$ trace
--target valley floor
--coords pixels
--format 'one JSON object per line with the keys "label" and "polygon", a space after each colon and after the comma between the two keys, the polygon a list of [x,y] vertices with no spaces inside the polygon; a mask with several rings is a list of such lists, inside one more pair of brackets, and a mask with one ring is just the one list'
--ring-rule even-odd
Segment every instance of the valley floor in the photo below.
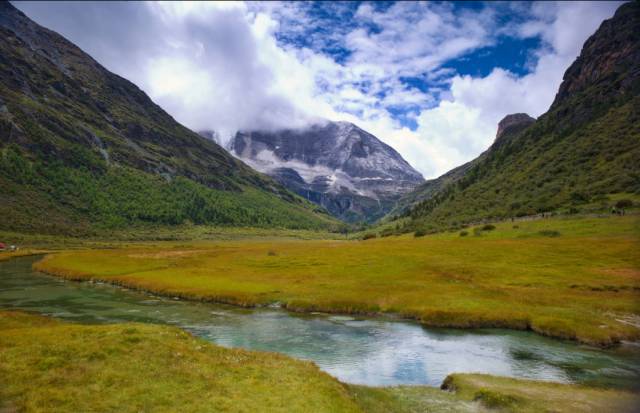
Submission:
{"label": "valley floor", "polygon": [[75,280],[98,280],[183,298],[251,306],[277,303],[290,310],[369,314],[391,313],[418,320],[427,326],[468,327],[498,327],[533,330],[542,334],[603,346],[640,337],[640,215],[545,219],[513,223],[503,222],[487,228],[471,228],[462,233],[442,233],[418,238],[408,235],[363,241],[267,239],[248,239],[219,242],[205,241],[119,244],[112,248],[65,251],[50,255],[36,265],[38,270]]}
{"label": "valley floor", "polygon": [[74,324],[20,312],[0,311],[0,411],[55,412],[147,411],[218,412],[399,412],[462,412],[483,411],[496,408],[505,411],[600,412],[604,411],[631,412],[640,404],[640,396],[631,392],[510,379],[481,375],[451,375],[445,382],[448,391],[419,386],[380,388],[346,385],[319,370],[313,363],[295,360],[278,354],[223,348],[194,337],[177,328],[147,324],[87,325]]}

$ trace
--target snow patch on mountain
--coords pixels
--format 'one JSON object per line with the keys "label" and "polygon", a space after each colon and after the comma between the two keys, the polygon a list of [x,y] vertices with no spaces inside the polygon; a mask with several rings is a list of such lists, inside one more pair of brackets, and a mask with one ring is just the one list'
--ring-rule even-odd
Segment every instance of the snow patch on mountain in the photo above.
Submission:
{"label": "snow patch on mountain", "polygon": [[327,207],[334,215],[344,218],[345,213],[352,219],[370,220],[385,213],[399,197],[424,181],[421,174],[411,167],[395,150],[367,132],[348,122],[331,122],[327,121],[301,129],[288,129],[277,131],[260,131],[238,132],[230,142],[229,150],[239,158],[256,170],[270,175],[292,190]]}

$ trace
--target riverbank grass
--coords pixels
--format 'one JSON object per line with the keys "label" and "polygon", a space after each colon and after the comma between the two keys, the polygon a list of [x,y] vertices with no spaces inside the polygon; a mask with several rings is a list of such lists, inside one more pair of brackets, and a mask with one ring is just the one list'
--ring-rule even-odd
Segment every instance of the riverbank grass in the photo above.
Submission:
{"label": "riverbank grass", "polygon": [[468,228],[466,237],[457,232],[417,237],[409,236],[377,238],[364,241],[293,241],[289,240],[208,242],[195,242],[152,247],[143,245],[117,249],[62,252],[48,257],[35,266],[39,270],[75,280],[96,279],[187,299],[215,301],[247,306],[278,303],[293,311],[315,311],[372,314],[388,312],[416,319],[428,326],[457,327],[498,327],[533,330],[541,334],[605,346],[624,340],[640,340],[640,216],[552,219],[513,223],[505,222],[489,227]]}
{"label": "riverbank grass", "polygon": [[479,374],[453,374],[447,377],[442,387],[453,392],[462,400],[479,402],[482,406],[491,409],[528,413],[553,411],[558,413],[589,412],[637,412],[640,405],[640,395],[636,393],[589,387],[556,383],[516,379]]}

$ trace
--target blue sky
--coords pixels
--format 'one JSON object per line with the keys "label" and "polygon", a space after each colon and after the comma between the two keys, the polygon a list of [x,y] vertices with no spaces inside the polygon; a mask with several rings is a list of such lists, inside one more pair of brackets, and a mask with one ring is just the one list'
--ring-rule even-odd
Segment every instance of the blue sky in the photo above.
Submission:
{"label": "blue sky", "polygon": [[620,4],[615,2],[273,2],[160,2],[15,2],[16,6],[37,22],[66,36],[111,70],[135,82],[176,119],[195,130],[216,130],[226,139],[239,129],[272,129],[303,126],[324,119],[352,121],[394,147],[427,178],[437,176],[483,152],[493,141],[498,120],[510,113],[525,112],[535,117],[545,112],[552,101],[566,69],[577,56],[583,43]]}
{"label": "blue sky", "polygon": [[[301,14],[305,15],[306,19],[285,23],[275,34],[278,44],[285,48],[310,49],[316,53],[325,55],[340,64],[349,65],[353,52],[345,43],[345,36],[357,29],[364,29],[368,35],[379,34],[386,29],[375,21],[359,19],[357,15],[360,8],[369,4],[376,13],[384,13],[394,6],[394,2],[341,2],[337,3],[319,2],[305,3],[299,7]],[[485,46],[470,49],[442,62],[440,68],[451,70],[447,74],[467,75],[475,77],[486,77],[497,67],[502,68],[518,76],[528,75],[534,68],[537,58],[536,52],[543,46],[540,34],[529,37],[518,36],[513,33],[506,32],[496,34]],[[424,72],[418,72],[409,76],[397,77],[405,89],[416,89],[423,93],[430,94],[435,98],[431,103],[417,107],[413,104],[405,105],[401,104],[385,107],[391,116],[405,126],[413,130],[417,129],[417,123],[409,115],[419,109],[436,105],[439,100],[440,90],[448,87],[448,77],[432,78],[426,67]],[[474,15],[486,12],[492,13],[494,23],[504,28],[526,21],[529,11],[526,7],[508,7],[510,5],[481,2],[468,2],[446,3],[440,2],[439,6],[445,11],[457,15]],[[354,85],[365,94],[371,86],[371,82],[361,82]],[[375,95],[382,99],[387,95],[384,90]],[[407,30],[411,30],[410,23],[412,19],[408,17]],[[294,25],[292,29],[288,31],[288,24]]]}

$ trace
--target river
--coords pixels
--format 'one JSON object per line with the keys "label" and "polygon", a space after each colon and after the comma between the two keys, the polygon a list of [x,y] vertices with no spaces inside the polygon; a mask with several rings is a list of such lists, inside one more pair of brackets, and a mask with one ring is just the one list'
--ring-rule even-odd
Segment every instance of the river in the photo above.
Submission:
{"label": "river", "polygon": [[131,321],[175,325],[218,345],[283,353],[296,358],[314,361],[321,369],[345,382],[377,386],[402,384],[439,386],[447,375],[454,372],[476,372],[516,377],[637,389],[640,385],[640,347],[631,344],[605,350],[540,336],[530,332],[486,329],[468,330],[425,328],[414,322],[389,319],[377,319],[319,314],[301,315],[274,308],[244,309],[223,305],[194,302],[156,296],[106,284],[68,281],[33,271],[30,265],[40,257],[23,257],[0,263],[0,308],[25,310],[45,314],[78,323],[114,323]]}

